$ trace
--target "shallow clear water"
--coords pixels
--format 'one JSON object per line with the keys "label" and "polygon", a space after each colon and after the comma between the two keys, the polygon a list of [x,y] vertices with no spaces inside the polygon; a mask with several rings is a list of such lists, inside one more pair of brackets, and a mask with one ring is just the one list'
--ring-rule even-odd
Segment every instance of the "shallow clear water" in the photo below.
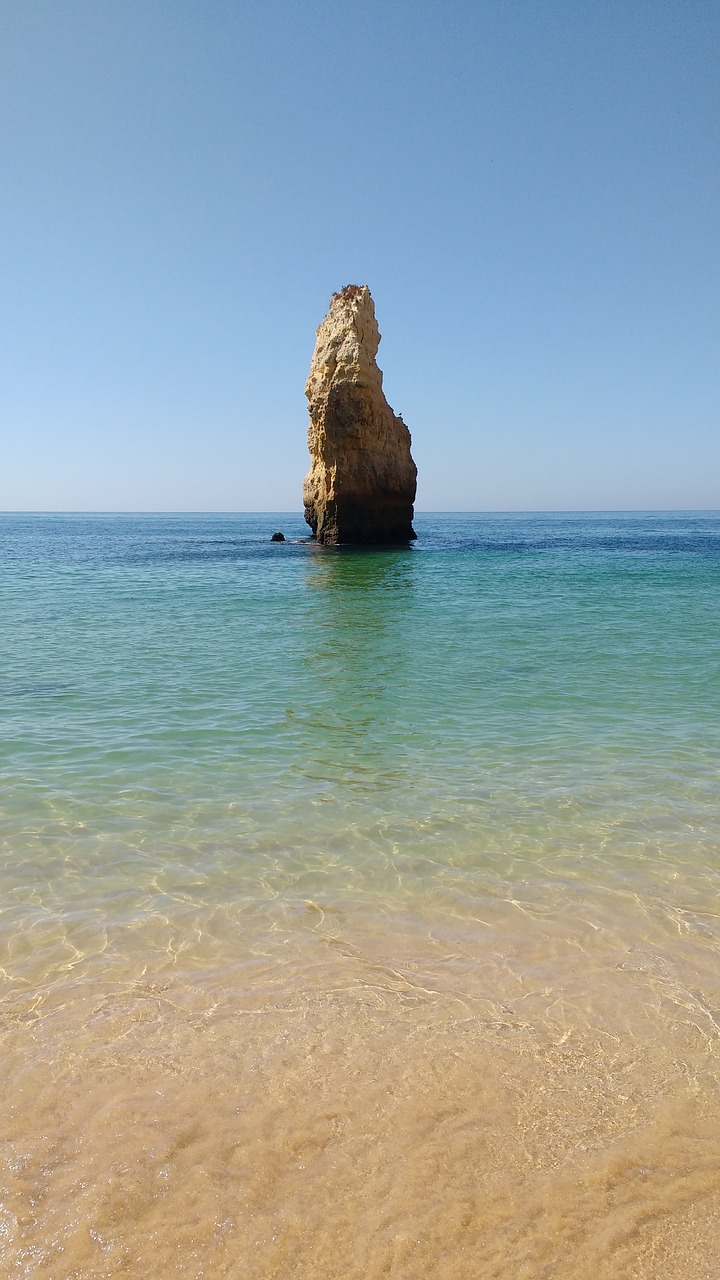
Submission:
{"label": "shallow clear water", "polygon": [[[316,548],[298,516],[0,516],[0,705],[2,712],[0,971],[5,1088],[0,1129],[4,1158],[0,1253],[8,1276],[477,1277],[720,1276],[720,1097],[718,1086],[720,883],[720,515],[418,516],[416,546],[391,552]],[[269,543],[275,527],[296,541]]]}

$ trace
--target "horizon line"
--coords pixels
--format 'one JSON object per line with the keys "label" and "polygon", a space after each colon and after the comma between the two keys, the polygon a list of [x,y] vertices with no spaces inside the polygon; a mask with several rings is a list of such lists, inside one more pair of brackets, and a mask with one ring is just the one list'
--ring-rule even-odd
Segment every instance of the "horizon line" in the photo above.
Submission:
{"label": "horizon line", "polygon": [[[284,516],[304,520],[302,513],[296,510],[274,508],[252,509],[217,509],[173,508],[139,509],[41,508],[0,508],[0,517],[14,515],[31,516],[35,515],[56,516],[217,516]],[[424,508],[415,510],[414,517],[446,515],[454,516],[469,515],[491,516],[504,515],[512,516],[527,515],[574,515],[635,514],[639,515],[684,514],[720,514],[720,508],[695,507],[609,507],[587,508],[560,507],[556,508],[466,508],[461,509],[439,508]]]}

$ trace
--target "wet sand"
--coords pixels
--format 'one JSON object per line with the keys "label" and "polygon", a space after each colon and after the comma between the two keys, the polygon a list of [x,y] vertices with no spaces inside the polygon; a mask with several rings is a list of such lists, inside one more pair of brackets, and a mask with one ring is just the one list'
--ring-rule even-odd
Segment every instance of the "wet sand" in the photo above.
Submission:
{"label": "wet sand", "polygon": [[490,921],[336,911],[309,902],[249,927],[223,965],[172,960],[143,974],[137,951],[106,971],[53,977],[34,995],[17,983],[6,999],[2,1049],[6,1078],[1,1117],[4,1175],[0,1237],[4,1275],[40,1280],[102,1280],[106,1277],[198,1278],[433,1277],[441,1279],[571,1277],[711,1278],[720,1274],[720,1092],[717,1074],[717,980],[714,942],[700,913],[682,923],[629,906],[624,920],[598,899],[588,923],[576,903],[549,919],[505,903]]}

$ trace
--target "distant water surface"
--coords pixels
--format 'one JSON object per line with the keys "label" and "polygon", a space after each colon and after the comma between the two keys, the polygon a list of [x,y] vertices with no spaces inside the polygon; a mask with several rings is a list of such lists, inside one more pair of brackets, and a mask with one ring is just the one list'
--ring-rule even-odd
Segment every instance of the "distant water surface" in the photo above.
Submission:
{"label": "distant water surface", "polygon": [[0,707],[2,711],[0,970],[3,1063],[0,1258],[7,1276],[49,1280],[131,1277],[371,1278],[712,1277],[720,1276],[720,1094],[717,1075],[720,1022],[720,514],[418,515],[413,548],[371,551],[317,548],[298,515],[264,515],[0,515]]}

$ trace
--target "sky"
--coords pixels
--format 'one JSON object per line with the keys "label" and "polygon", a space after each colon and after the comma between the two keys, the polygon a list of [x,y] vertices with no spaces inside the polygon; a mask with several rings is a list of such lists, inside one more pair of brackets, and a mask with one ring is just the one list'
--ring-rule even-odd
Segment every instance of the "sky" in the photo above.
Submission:
{"label": "sky", "polygon": [[378,358],[389,402],[412,430],[420,510],[717,509],[720,505],[720,6],[713,0],[127,0],[0,0],[0,510],[297,511],[307,464],[305,384],[316,332],[332,293],[349,282],[370,285],[382,337]]}

